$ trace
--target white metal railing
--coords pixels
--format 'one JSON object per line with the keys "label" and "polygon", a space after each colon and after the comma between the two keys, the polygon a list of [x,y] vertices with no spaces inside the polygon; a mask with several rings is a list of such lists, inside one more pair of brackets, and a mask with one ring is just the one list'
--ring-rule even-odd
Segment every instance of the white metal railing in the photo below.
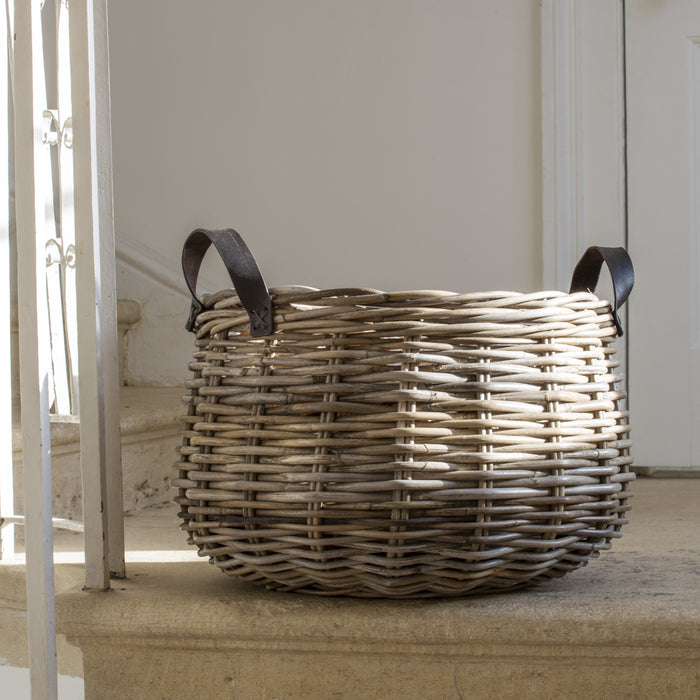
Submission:
{"label": "white metal railing", "polygon": [[42,152],[41,133],[45,103],[43,60],[39,60],[38,48],[42,46],[41,10],[37,5],[15,3],[12,34],[15,39],[12,54],[14,58],[13,91],[15,130],[15,198],[17,225],[18,306],[20,323],[20,372],[22,433],[25,491],[25,538],[27,581],[28,633],[32,690],[52,698],[57,695],[56,628],[53,565],[49,404],[50,348],[44,260],[41,249],[46,239],[46,200],[47,192],[45,156]]}
{"label": "white metal railing", "polygon": [[[0,518],[4,519],[14,514],[14,485],[12,465],[12,391],[11,380],[12,372],[10,318],[11,314],[10,263],[10,205],[9,198],[10,138],[8,121],[5,128],[0,130],[0,278],[2,286],[0,293],[0,441],[2,452],[0,460]],[[6,47],[10,36],[8,23],[9,15],[4,6],[0,14],[0,115],[10,115],[9,95],[9,53]],[[3,559],[13,559],[15,552],[15,524],[9,524],[0,530],[0,553]]]}
{"label": "white metal railing", "polygon": [[115,245],[112,192],[111,117],[108,42],[107,0],[70,0],[71,82],[73,101],[73,130],[76,242],[77,298],[81,419],[80,426],[86,565],[86,588],[91,589],[109,588],[109,572],[118,577],[124,577],[123,499],[119,421],[119,374]]}
{"label": "white metal railing", "polygon": [[[111,575],[125,576],[119,426],[116,288],[112,199],[107,0],[7,0],[3,11],[0,92],[7,96],[7,75],[12,85],[12,104],[2,103],[5,115],[13,108],[14,126],[15,178],[22,435],[25,492],[23,516],[15,514],[12,476],[9,326],[10,286],[4,285],[0,299],[0,323],[4,323],[0,356],[5,379],[2,389],[2,417],[6,451],[0,467],[0,515],[4,518],[2,558],[14,556],[14,523],[24,522],[25,536],[30,673],[33,698],[56,698],[57,690],[52,526],[58,524],[52,517],[50,430],[49,411],[75,413],[80,405],[81,468],[83,484],[86,590],[107,590]],[[10,193],[13,183],[0,179],[0,274],[9,280]],[[55,104],[47,104],[46,65],[57,71]],[[50,26],[57,37],[55,55],[46,60],[44,39]],[[12,145],[6,133],[1,136],[0,153],[8,164]]]}

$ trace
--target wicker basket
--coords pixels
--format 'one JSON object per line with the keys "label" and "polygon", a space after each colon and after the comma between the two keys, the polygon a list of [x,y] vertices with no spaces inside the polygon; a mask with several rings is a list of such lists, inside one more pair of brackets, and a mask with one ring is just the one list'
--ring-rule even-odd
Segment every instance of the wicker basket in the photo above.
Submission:
{"label": "wicker basket", "polygon": [[[277,590],[319,594],[395,598],[449,596],[506,590],[566,574],[608,548],[627,520],[630,468],[627,416],[615,369],[613,341],[621,331],[616,313],[634,282],[631,262],[623,249],[590,248],[576,269],[571,292],[457,294],[440,291],[383,292],[367,289],[312,290],[301,288],[267,289],[247,248],[236,232],[198,230],[191,234],[183,252],[183,267],[194,301],[188,326],[197,337],[186,401],[189,406],[176,484],[184,529],[201,554],[227,574]],[[238,293],[226,289],[199,301],[195,293],[199,263],[212,241],[226,262]],[[611,270],[616,298],[614,309],[585,288],[594,290],[603,261]]]}

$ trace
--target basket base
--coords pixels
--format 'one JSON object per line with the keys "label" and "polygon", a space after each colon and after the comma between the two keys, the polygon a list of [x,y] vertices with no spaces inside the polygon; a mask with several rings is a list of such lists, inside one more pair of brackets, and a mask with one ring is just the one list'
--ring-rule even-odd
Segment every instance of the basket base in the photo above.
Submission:
{"label": "basket base", "polygon": [[236,564],[231,558],[219,563],[212,557],[210,563],[221,568],[224,573],[233,578],[273,591],[330,597],[337,596],[364,598],[411,599],[444,598],[500,593],[524,589],[562,577],[573,570],[584,566],[595,553],[571,562],[560,562],[537,567],[528,572],[524,568],[498,571],[485,571],[469,574],[463,570],[469,567],[462,565],[462,570],[444,571],[432,574],[420,571],[420,565],[413,565],[408,573],[394,570],[367,573],[355,570],[335,570],[329,577],[317,572],[291,570],[275,572],[252,570],[250,564]]}

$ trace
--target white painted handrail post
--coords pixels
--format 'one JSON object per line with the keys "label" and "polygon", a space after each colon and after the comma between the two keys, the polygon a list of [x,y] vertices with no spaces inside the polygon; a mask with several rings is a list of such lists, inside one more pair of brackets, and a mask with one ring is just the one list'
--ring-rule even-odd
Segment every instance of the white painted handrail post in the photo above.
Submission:
{"label": "white painted handrail post", "polygon": [[72,0],[69,5],[72,85],[77,287],[78,316],[81,456],[85,531],[86,589],[105,590],[110,587],[110,573],[124,577],[124,560],[121,463],[119,425],[119,393],[116,301],[115,243],[112,200],[112,175],[108,45],[106,0]]}
{"label": "white painted handrail post", "polygon": [[18,285],[22,430],[24,474],[25,532],[29,652],[32,699],[57,698],[56,622],[53,565],[52,505],[49,406],[50,346],[46,287],[45,240],[46,214],[45,203],[46,183],[42,181],[46,170],[42,161],[42,116],[45,105],[42,45],[41,6],[39,0],[15,3],[14,88],[15,106],[16,200],[18,263]]}
{"label": "white painted handrail post", "polygon": [[106,414],[107,490],[109,564],[110,574],[116,578],[126,577],[123,513],[123,481],[121,461],[119,347],[117,309],[116,246],[113,197],[113,174],[111,122],[111,93],[109,59],[108,0],[93,0],[94,15],[93,32],[95,47],[95,81],[97,166],[99,190],[99,223],[101,254],[100,275],[102,295],[102,337],[104,362],[102,369],[106,400],[105,407]]}
{"label": "white painted handrail post", "polygon": [[[10,242],[9,179],[10,135],[8,131],[10,105],[8,97],[9,59],[9,38],[6,6],[1,6],[0,11],[0,115],[5,116],[5,121],[0,116],[0,129],[0,278],[2,286],[0,293],[0,445],[2,445],[2,454],[0,458],[0,518],[14,516],[14,489],[12,451],[12,403],[10,310],[11,300],[10,277]],[[15,558],[15,524],[6,524],[1,531],[1,558],[5,560]]]}

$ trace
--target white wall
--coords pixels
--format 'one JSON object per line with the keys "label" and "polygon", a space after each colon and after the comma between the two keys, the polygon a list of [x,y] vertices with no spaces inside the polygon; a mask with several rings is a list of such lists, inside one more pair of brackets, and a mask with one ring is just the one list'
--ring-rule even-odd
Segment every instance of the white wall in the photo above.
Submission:
{"label": "white wall", "polygon": [[[233,226],[248,239],[269,285],[299,283],[322,287],[354,285],[389,289],[440,288],[461,291],[500,288],[528,290],[541,287],[541,145],[539,1],[535,0],[209,0],[195,3],[182,0],[122,0],[110,4],[110,23],[115,201],[118,248],[146,247],[175,275],[185,234],[197,226]],[[191,341],[171,317],[186,317],[187,300],[161,290],[154,277],[122,262],[119,272],[121,297],[141,297],[146,321],[132,337],[132,349],[166,343],[171,356],[156,363],[130,352],[130,370],[134,381],[179,381]],[[222,278],[209,264],[208,276]]]}

